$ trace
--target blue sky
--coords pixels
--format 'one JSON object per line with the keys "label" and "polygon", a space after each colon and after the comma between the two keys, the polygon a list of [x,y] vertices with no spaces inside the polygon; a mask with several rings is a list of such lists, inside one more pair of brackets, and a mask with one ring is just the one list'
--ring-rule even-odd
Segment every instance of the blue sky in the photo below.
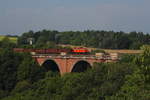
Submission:
{"label": "blue sky", "polygon": [[123,31],[127,32],[134,31],[142,31],[146,33],[150,33],[150,10],[149,12],[150,6],[150,0],[0,0],[0,34],[20,34],[27,31],[32,30],[36,31],[44,29],[63,31],[67,31],[71,30],[75,31],[77,30],[81,31],[89,29],[90,30],[106,30]]}

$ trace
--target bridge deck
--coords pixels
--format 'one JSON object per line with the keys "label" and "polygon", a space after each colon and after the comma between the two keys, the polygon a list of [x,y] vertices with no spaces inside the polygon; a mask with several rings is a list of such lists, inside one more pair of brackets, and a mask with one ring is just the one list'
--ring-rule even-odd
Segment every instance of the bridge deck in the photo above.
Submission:
{"label": "bridge deck", "polygon": [[108,55],[102,56],[88,55],[67,55],[53,54],[35,54],[37,55],[32,55],[33,58],[60,58],[64,59],[62,58],[68,59],[66,58],[79,59],[97,59],[110,60],[119,60],[119,58],[118,57],[114,58],[112,58],[112,57]]}

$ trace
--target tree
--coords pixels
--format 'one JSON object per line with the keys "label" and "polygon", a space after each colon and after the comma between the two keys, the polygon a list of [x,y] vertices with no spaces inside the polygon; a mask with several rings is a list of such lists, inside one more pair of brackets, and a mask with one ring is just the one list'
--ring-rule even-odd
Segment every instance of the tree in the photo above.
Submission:
{"label": "tree", "polygon": [[9,48],[10,49],[16,47],[16,43],[15,45],[13,42],[12,43],[8,37],[6,37],[1,41],[0,46],[0,48]]}
{"label": "tree", "polygon": [[131,75],[127,75],[125,78],[125,82],[123,86],[121,87],[120,91],[113,96],[108,99],[108,100],[112,100],[112,99],[117,97],[117,98],[124,100],[124,99],[127,100],[149,100],[150,96],[150,90],[149,92],[150,86],[150,73],[149,75],[150,71],[150,46],[148,45],[144,46],[143,46],[140,48],[144,51],[143,52],[142,54],[135,58],[134,62],[137,66],[138,67],[133,67],[134,69],[132,74]]}
{"label": "tree", "polygon": [[43,68],[39,67],[39,65],[34,61],[36,60],[32,60],[34,59],[29,55],[26,54],[22,57],[24,58],[20,65],[19,66],[17,70],[18,70],[17,73],[17,77],[18,81],[29,80],[27,81],[34,82],[44,77],[44,72],[45,72]]}
{"label": "tree", "polygon": [[7,48],[3,49],[0,53],[0,89],[4,90],[5,91],[11,91],[14,87],[16,85],[17,81],[16,76],[17,78],[17,69],[20,63],[21,59],[21,58],[18,54],[14,53],[8,49]]}

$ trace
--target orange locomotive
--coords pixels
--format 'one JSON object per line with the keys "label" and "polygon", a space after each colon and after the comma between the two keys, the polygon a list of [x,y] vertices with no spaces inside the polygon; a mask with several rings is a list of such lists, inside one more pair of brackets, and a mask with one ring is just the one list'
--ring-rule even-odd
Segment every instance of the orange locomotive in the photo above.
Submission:
{"label": "orange locomotive", "polygon": [[73,48],[72,51],[73,54],[89,54],[90,53],[88,49],[84,48]]}

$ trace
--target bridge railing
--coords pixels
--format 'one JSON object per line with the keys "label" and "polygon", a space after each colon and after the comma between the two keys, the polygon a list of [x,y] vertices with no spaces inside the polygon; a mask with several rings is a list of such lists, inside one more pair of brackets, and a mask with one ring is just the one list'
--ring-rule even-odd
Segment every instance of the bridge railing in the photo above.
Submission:
{"label": "bridge railing", "polygon": [[37,55],[32,55],[33,58],[77,58],[90,59],[96,59],[109,60],[118,60],[121,59],[117,56],[105,55],[101,56],[89,55],[66,55],[52,54],[35,54]]}

